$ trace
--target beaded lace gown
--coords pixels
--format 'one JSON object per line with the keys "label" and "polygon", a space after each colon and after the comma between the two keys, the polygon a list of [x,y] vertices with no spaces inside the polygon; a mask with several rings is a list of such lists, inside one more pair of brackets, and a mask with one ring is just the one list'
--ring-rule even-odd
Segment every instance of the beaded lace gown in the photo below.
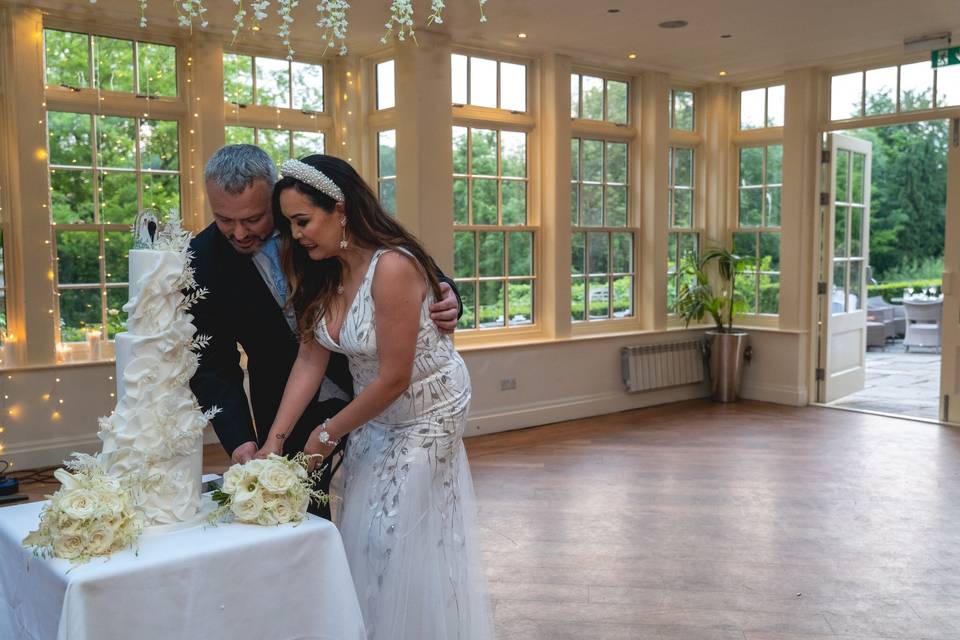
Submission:
{"label": "beaded lace gown", "polygon": [[[469,375],[450,338],[440,333],[429,317],[430,294],[422,304],[411,383],[407,390],[375,419],[351,433],[344,464],[345,478],[343,502],[339,525],[369,638],[379,640],[486,640],[493,637],[492,617],[482,569],[476,521],[476,502],[462,437],[471,395]],[[333,341],[322,318],[316,326],[316,338],[322,346],[347,355],[357,395],[377,377],[379,368],[372,283],[378,260],[386,250],[376,251],[341,327],[339,344]]]}

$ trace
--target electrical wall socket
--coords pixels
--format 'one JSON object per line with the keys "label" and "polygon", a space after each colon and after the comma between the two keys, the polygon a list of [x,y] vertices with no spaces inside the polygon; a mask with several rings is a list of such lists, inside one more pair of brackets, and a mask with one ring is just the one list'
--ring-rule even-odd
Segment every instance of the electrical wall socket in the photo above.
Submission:
{"label": "electrical wall socket", "polygon": [[515,390],[517,387],[517,383],[516,379],[511,377],[512,378],[507,378],[501,379],[500,384],[500,391]]}

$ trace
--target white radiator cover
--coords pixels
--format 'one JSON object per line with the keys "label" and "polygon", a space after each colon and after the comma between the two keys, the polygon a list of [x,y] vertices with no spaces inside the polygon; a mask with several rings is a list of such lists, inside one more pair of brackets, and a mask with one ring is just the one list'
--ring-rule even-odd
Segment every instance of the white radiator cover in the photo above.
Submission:
{"label": "white radiator cover", "polygon": [[625,387],[629,393],[702,382],[705,378],[702,344],[701,340],[686,340],[688,341],[622,347],[620,351],[621,371]]}

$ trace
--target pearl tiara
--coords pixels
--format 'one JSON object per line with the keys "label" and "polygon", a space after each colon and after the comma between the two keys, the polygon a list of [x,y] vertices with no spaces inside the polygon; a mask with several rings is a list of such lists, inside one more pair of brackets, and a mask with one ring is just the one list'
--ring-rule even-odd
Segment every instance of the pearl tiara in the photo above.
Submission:
{"label": "pearl tiara", "polygon": [[342,190],[332,179],[317,169],[305,163],[295,159],[288,159],[282,163],[279,174],[283,177],[292,177],[309,185],[332,198],[338,202],[343,203],[345,199]]}

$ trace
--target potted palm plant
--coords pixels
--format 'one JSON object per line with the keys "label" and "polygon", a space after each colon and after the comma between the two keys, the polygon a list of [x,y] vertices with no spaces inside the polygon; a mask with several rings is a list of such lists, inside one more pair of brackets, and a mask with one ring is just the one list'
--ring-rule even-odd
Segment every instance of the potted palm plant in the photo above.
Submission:
{"label": "potted palm plant", "polygon": [[[676,311],[687,327],[693,321],[700,322],[709,314],[716,327],[706,332],[706,345],[713,400],[732,403],[738,398],[743,362],[750,357],[747,332],[733,329],[733,319],[736,313],[746,310],[746,302],[737,294],[736,279],[753,262],[752,258],[740,256],[722,248],[710,248],[702,256],[690,255],[683,260],[680,290],[676,302]],[[710,279],[711,265],[715,265],[720,287],[718,294]]]}

